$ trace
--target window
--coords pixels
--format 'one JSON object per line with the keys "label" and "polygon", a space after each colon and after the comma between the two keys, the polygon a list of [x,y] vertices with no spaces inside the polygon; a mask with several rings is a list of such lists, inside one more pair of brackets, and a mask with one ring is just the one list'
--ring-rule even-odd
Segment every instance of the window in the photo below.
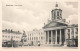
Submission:
{"label": "window", "polygon": [[68,34],[67,32],[68,35],[69,40],[70,38],[70,29],[68,29]]}
{"label": "window", "polygon": [[38,41],[38,36],[37,39]]}
{"label": "window", "polygon": [[3,36],[4,38],[4,35]]}
{"label": "window", "polygon": [[74,36],[72,36],[72,39],[74,39]]}
{"label": "window", "polygon": [[7,37],[10,38],[10,36]]}
{"label": "window", "polygon": [[61,17],[61,12],[60,15]]}
{"label": "window", "polygon": [[56,19],[56,15],[55,17],[56,13],[54,11],[54,19]]}
{"label": "window", "polygon": [[42,36],[42,31],[41,34]]}
{"label": "window", "polygon": [[15,39],[15,36],[14,37]]}
{"label": "window", "polygon": [[33,41],[33,36],[32,39]]}
{"label": "window", "polygon": [[43,39],[43,37],[40,38]]}
{"label": "window", "polygon": [[26,40],[23,41],[26,42]]}
{"label": "window", "polygon": [[76,32],[74,33],[78,34],[78,28],[76,28]]}
{"label": "window", "polygon": [[56,18],[59,19],[59,17]]}
{"label": "window", "polygon": [[57,11],[57,16],[59,16],[59,11]]}
{"label": "window", "polygon": [[78,39],[78,36],[76,36],[76,39]]}
{"label": "window", "polygon": [[29,38],[28,39],[29,41]]}
{"label": "window", "polygon": [[39,38],[40,40],[40,37]]}
{"label": "window", "polygon": [[6,36],[5,36],[6,38],[8,37]]}
{"label": "window", "polygon": [[35,36],[34,39],[35,41]]}
{"label": "window", "polygon": [[38,37],[36,37],[36,40],[38,40]]}
{"label": "window", "polygon": [[30,39],[31,41],[31,36]]}
{"label": "window", "polygon": [[70,32],[70,29],[68,29],[68,32]]}
{"label": "window", "polygon": [[31,37],[31,34],[30,35]]}
{"label": "window", "polygon": [[72,27],[71,31],[72,29],[71,34],[74,34],[74,29]]}

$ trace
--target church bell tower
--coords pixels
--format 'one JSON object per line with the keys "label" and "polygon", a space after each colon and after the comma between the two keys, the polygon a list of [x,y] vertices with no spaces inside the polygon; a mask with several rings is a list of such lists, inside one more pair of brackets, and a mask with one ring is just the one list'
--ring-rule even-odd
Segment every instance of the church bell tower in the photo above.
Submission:
{"label": "church bell tower", "polygon": [[51,11],[52,19],[51,17],[52,21],[57,20],[61,20],[62,18],[62,10],[58,8],[58,4],[56,2],[55,9]]}

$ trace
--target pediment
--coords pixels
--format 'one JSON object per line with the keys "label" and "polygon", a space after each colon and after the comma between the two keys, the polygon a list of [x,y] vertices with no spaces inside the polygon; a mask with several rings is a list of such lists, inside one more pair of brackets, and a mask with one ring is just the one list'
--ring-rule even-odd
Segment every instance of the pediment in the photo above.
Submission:
{"label": "pediment", "polygon": [[59,22],[51,22],[47,24],[46,24],[43,28],[55,27],[63,26],[67,26],[67,24]]}

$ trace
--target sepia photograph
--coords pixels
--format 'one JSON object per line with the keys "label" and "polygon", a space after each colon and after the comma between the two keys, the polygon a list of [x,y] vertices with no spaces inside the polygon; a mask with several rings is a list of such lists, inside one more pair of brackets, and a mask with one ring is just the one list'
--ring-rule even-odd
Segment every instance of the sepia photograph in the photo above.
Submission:
{"label": "sepia photograph", "polygon": [[16,0],[15,2],[15,0],[11,1],[10,0],[8,1],[3,1],[2,4],[2,48],[45,48],[45,49],[49,48],[56,49],[54,48],[69,49],[78,49],[78,2],[73,2],[69,1],[65,2],[53,1],[30,1],[24,0],[20,1]]}

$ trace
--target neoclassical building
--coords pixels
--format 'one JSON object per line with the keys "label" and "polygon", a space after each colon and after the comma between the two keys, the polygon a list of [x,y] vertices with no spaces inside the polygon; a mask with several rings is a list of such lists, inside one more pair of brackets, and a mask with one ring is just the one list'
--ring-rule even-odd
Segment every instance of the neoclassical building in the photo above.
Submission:
{"label": "neoclassical building", "polygon": [[45,35],[43,29],[37,30],[39,29],[33,29],[33,31],[27,31],[27,40],[28,44],[38,45],[39,42],[41,46],[42,45],[46,43],[44,42],[45,40]]}
{"label": "neoclassical building", "polygon": [[[78,37],[78,25],[73,24],[75,25],[69,25],[66,21],[66,20],[62,18],[62,10],[58,8],[58,4],[56,4],[55,7],[55,9],[51,11],[51,16],[52,14],[50,22],[45,25],[44,25],[43,29],[45,33],[45,44],[48,45],[66,45],[70,44],[69,42],[70,40],[71,44],[72,44],[76,45],[74,44],[79,41],[77,41],[75,43],[75,40],[73,39],[76,39],[77,38],[77,40],[79,39],[77,37]],[[77,34],[75,33],[76,31],[77,33]],[[74,41],[73,43],[72,40]]]}

